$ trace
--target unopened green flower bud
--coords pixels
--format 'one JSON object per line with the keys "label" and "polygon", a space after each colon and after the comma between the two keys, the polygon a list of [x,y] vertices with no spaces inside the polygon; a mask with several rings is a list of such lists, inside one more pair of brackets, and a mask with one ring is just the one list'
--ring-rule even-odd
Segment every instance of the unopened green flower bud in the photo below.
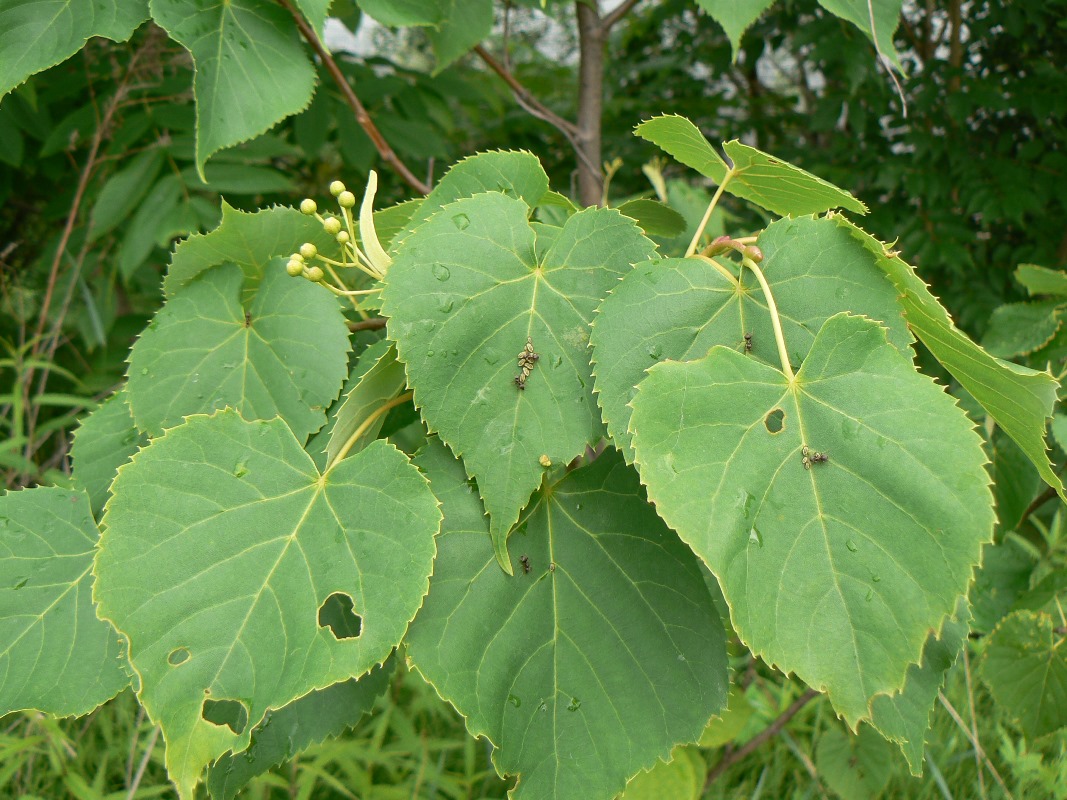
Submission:
{"label": "unopened green flower bud", "polygon": [[307,243],[302,244],[299,251],[304,259],[313,258],[317,255],[317,248],[314,244],[306,242]]}
{"label": "unopened green flower bud", "polygon": [[322,269],[316,266],[311,266],[306,273],[309,280],[316,283],[322,281],[325,277]]}
{"label": "unopened green flower bud", "polygon": [[290,255],[290,261],[304,262],[304,257],[298,251]]}
{"label": "unopened green flower bud", "polygon": [[338,232],[335,238],[338,243],[343,245],[348,243],[350,241],[350,237],[347,231],[343,231]]}
{"label": "unopened green flower bud", "polygon": [[345,191],[345,186],[340,180],[334,181],[330,184],[329,189],[330,193],[335,197],[339,196],[343,192]]}
{"label": "unopened green flower bud", "polygon": [[306,215],[313,215],[317,210],[317,205],[314,200],[307,198],[302,200],[299,207],[301,212]]}
{"label": "unopened green flower bud", "polygon": [[353,208],[356,203],[356,199],[353,193],[346,191],[342,191],[338,196],[339,205],[343,208]]}
{"label": "unopened green flower bud", "polygon": [[336,235],[341,230],[342,224],[340,220],[335,217],[327,217],[323,223],[324,230],[330,235]]}
{"label": "unopened green flower bud", "polygon": [[286,270],[289,276],[294,277],[298,277],[303,274],[304,266],[302,262],[291,260],[286,264]]}

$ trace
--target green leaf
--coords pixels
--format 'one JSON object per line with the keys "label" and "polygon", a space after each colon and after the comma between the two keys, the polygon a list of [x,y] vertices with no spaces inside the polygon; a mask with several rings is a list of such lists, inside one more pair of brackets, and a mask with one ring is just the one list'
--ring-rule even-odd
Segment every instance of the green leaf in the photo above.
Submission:
{"label": "green leaf", "polygon": [[894,34],[898,26],[904,0],[819,0],[819,4],[829,12],[851,23],[861,30],[872,42],[880,53],[899,71],[904,72],[894,45]]}
{"label": "green leaf", "polygon": [[[638,468],[659,513],[712,569],[731,608],[735,631],[754,653],[829,695],[837,712],[853,727],[868,715],[872,697],[901,689],[909,663],[918,663],[928,631],[938,629],[970,582],[983,542],[991,540],[994,515],[980,440],[966,416],[940,387],[915,371],[910,358],[888,342],[885,329],[870,320],[841,313],[822,326],[794,382],[777,370],[720,345],[699,361],[657,364],[639,386],[631,422]],[[803,466],[803,448],[828,454],[828,461]]]}
{"label": "green leaf", "polygon": [[323,253],[336,253],[336,243],[315,219],[288,207],[274,207],[252,213],[240,211],[222,202],[222,219],[217,228],[209,233],[190,236],[176,246],[163,286],[165,294],[170,297],[202,272],[217,265],[232,262],[242,267],[249,282],[253,285],[268,272],[268,266],[274,259],[284,258],[297,251],[304,242],[311,242]]}
{"label": "green leaf", "polygon": [[956,327],[947,312],[911,267],[879,241],[842,217],[834,217],[876,256],[876,262],[898,290],[909,327],[937,359],[1018,445],[1037,468],[1042,478],[1067,501],[1067,493],[1048,459],[1044,438],[1046,419],[1050,417],[1057,398],[1058,383],[1051,374],[1032,370],[997,359],[978,346]]}
{"label": "green leaf", "polygon": [[129,684],[122,643],[113,628],[96,617],[91,596],[91,568],[99,534],[85,493],[46,486],[0,495],[0,702],[0,716],[12,711],[34,709],[58,716],[82,716],[114,696]]}
{"label": "green leaf", "polygon": [[80,50],[92,36],[101,36],[117,42],[126,41],[148,16],[148,3],[144,0],[118,0],[111,2],[96,0],[6,0],[0,7],[0,98],[25,81],[29,76],[62,62]]}
{"label": "green leaf", "polygon": [[[594,386],[608,431],[629,462],[633,463],[629,404],[646,369],[663,359],[688,360],[701,357],[715,344],[744,350],[746,333],[752,336],[750,356],[768,363],[778,363],[778,354],[763,292],[747,269],[742,274],[742,293],[705,259],[670,259],[639,267],[626,275],[599,307],[591,335],[595,380]],[[761,233],[757,244],[765,255],[761,267],[773,291],[793,364],[801,364],[824,320],[838,311],[847,310],[882,321],[890,330],[890,341],[908,354],[912,340],[900,313],[895,290],[874,263],[874,258],[833,221],[806,217],[774,222]]]}
{"label": "green leaf", "polygon": [[747,29],[773,4],[775,0],[715,0],[697,0],[697,5],[722,26],[730,42],[734,61],[736,62],[742,36]]}
{"label": "green leaf", "polygon": [[[510,571],[504,539],[544,474],[541,457],[565,464],[603,437],[603,427],[592,393],[588,349],[588,325],[598,301],[634,264],[650,258],[655,248],[629,220],[614,210],[591,208],[569,217],[552,246],[542,253],[535,251],[535,232],[526,218],[530,210],[523,201],[492,192],[457,201],[443,209],[404,240],[388,273],[382,301],[390,338],[396,341],[416,403],[428,425],[462,458],[469,473],[478,479],[503,568]],[[538,356],[522,392],[517,386],[517,355],[530,340]]]}
{"label": "green leaf", "polygon": [[1050,430],[1054,440],[1061,449],[1067,452],[1067,415],[1057,412],[1054,416],[1050,425]]}
{"label": "green leaf", "polygon": [[357,0],[359,7],[367,14],[381,24],[391,27],[414,26],[435,26],[441,21],[442,15],[447,9],[447,0]]}
{"label": "green leaf", "polygon": [[662,800],[667,797],[673,800],[700,800],[707,772],[707,766],[699,755],[682,748],[675,750],[669,762],[659,761],[648,771],[639,773],[630,780],[619,800]]}
{"label": "green leaf", "polygon": [[1017,611],[1004,618],[991,636],[980,665],[980,673],[1002,710],[1017,721],[1028,738],[1036,738],[1053,732],[1067,725],[1067,648],[1063,648],[1064,634],[1054,629],[1053,618],[1047,614]]}
{"label": "green leaf", "polygon": [[851,735],[835,725],[821,735],[815,753],[815,763],[820,777],[833,792],[843,800],[876,800],[887,787],[893,771],[892,754],[886,742],[867,726],[861,727],[856,735]]}
{"label": "green leaf", "polygon": [[380,357],[371,361],[360,379],[346,396],[337,411],[333,428],[326,449],[327,461],[336,458],[361,426],[367,424],[366,429],[352,446],[350,452],[357,452],[376,438],[386,418],[384,414],[373,415],[385,404],[402,393],[407,382],[403,366],[398,360],[395,345],[388,345]]}
{"label": "green leaf", "polygon": [[641,123],[635,127],[634,133],[659,147],[681,163],[688,166],[717,184],[721,184],[724,177],[729,170],[729,166],[715,150],[693,122],[679,115],[660,115]]}
{"label": "green leaf", "polygon": [[735,685],[730,691],[727,708],[718,716],[712,719],[702,734],[698,743],[701,748],[717,748],[736,740],[753,716],[754,710],[746,698],[744,690]]}
{"label": "green leaf", "polygon": [[127,281],[146,263],[161,238],[169,234],[171,216],[181,208],[189,207],[186,188],[176,174],[168,173],[151,187],[151,202],[142,203],[133,214],[125,230],[118,253],[118,266],[123,279]]}
{"label": "green leaf", "polygon": [[324,25],[332,0],[295,0],[296,5],[307,20],[316,34],[321,38],[324,36]]}
{"label": "green leaf", "polygon": [[252,731],[249,747],[244,753],[226,755],[210,767],[206,781],[210,796],[216,800],[231,800],[253,778],[290,759],[298,753],[331,737],[335,737],[359,722],[389,685],[395,663],[391,658],[384,666],[376,666],[371,672],[356,680],[349,680],[311,693],[276,711],[267,713],[263,721]]}
{"label": "green leaf", "polygon": [[[1013,530],[1019,525],[1027,508],[1041,490],[1042,482],[1036,469],[1015,442],[998,430],[991,437],[991,460],[990,471],[994,484],[994,491],[999,525],[1002,530]],[[1055,434],[1055,419],[1051,428]]]}
{"label": "green leaf", "polygon": [[1011,303],[999,306],[992,313],[982,344],[985,350],[996,357],[1005,359],[1030,354],[1052,341],[1062,324],[1059,313],[1062,302],[1056,299],[1036,302]]}
{"label": "green leaf", "polygon": [[626,778],[666,757],[675,744],[697,740],[710,716],[725,706],[727,673],[724,633],[696,560],[648,505],[635,473],[610,449],[590,465],[551,479],[528,510],[518,539],[530,568],[510,577],[497,569],[482,506],[466,480],[462,465],[433,439],[415,460],[429,477],[445,516],[430,592],[407,637],[409,657],[416,669],[466,717],[467,730],[494,743],[493,761],[499,771],[520,776],[512,798],[610,798],[623,789]]}
{"label": "green leaf", "polygon": [[81,421],[79,428],[75,431],[71,448],[71,457],[73,464],[73,478],[75,485],[84,488],[89,496],[93,514],[98,518],[110,493],[110,487],[118,469],[141,447],[148,443],[147,437],[138,431],[133,420],[124,390],[120,390],[106,400],[95,410]]}
{"label": "green leaf", "polygon": [[655,144],[680,162],[692,168],[721,186],[727,192],[782,216],[796,216],[818,213],[839,207],[863,214],[867,212],[866,206],[849,193],[810,173],[736,140],[724,143],[724,151],[734,164],[727,165],[695,125],[686,118],[675,115],[663,115],[639,124],[635,129],[635,134]]}
{"label": "green leaf", "polygon": [[150,0],[153,19],[191,53],[195,67],[194,92],[197,112],[195,164],[202,178],[204,165],[213,153],[255,137],[286,117],[307,108],[314,91],[316,77],[314,68],[307,58],[291,16],[279,5],[269,0],[229,0],[223,3],[208,4],[195,0]]}
{"label": "green leaf", "polygon": [[657,201],[646,199],[634,199],[621,204],[617,210],[624,215],[632,218],[647,235],[670,237],[679,236],[686,228],[686,222],[684,217],[676,211],[664,204]]}
{"label": "green leaf", "polygon": [[[153,441],[120,470],[105,517],[96,564],[98,610],[130,639],[130,659],[141,683],[139,697],[152,719],[161,726],[167,744],[166,767],[182,798],[190,798],[203,768],[228,751],[243,751],[268,709],[279,709],[307,693],[362,674],[384,660],[399,641],[427,590],[441,514],[424,478],[394,446],[378,441],[322,476],[283,420],[246,422],[234,411],[223,411],[210,417],[196,416]],[[337,638],[319,613],[337,596],[346,596],[361,622],[359,635]],[[207,720],[234,716],[248,722],[233,729]]]}
{"label": "green leaf", "polygon": [[493,17],[493,7],[492,0],[446,0],[446,7],[443,11],[441,19],[437,27],[429,30],[428,34],[436,60],[434,74],[439,73],[488,37],[492,31]]}
{"label": "green leaf", "polygon": [[1034,559],[1015,537],[1008,536],[1002,541],[995,544],[987,544],[983,549],[982,566],[977,572],[970,591],[971,611],[972,618],[971,627],[978,632],[990,632],[1012,607],[1016,601],[1030,586],[1030,579],[1035,567]]}
{"label": "green leaf", "polygon": [[1020,264],[1015,272],[1015,277],[1029,292],[1031,296],[1045,294],[1050,294],[1062,296],[1067,296],[1067,272],[1060,270],[1054,270],[1031,264]]}
{"label": "green leaf", "polygon": [[526,151],[490,151],[466,158],[454,165],[415,210],[406,229],[411,231],[437,213],[445,206],[461,199],[489,191],[498,192],[521,199],[531,208],[536,207],[549,192],[549,179],[536,156]]}
{"label": "green leaf", "polygon": [[924,647],[921,664],[913,664],[909,666],[903,689],[897,694],[877,696],[872,703],[872,724],[885,738],[898,744],[908,763],[912,776],[922,776],[925,736],[930,726],[930,714],[943,684],[945,675],[955,662],[967,639],[969,614],[966,600],[961,598],[957,604],[956,615],[945,620],[938,635],[930,634]]}
{"label": "green leaf", "polygon": [[306,280],[290,278],[280,264],[267,272],[250,302],[241,303],[245,276],[240,268],[232,264],[215,267],[168,300],[130,351],[127,393],[137,427],[155,437],[187,416],[233,406],[249,419],[266,419],[280,414],[302,442],[326,422],[326,409],[339,392],[347,371],[348,328],[335,296]]}
{"label": "green leaf", "polygon": [[113,229],[127,218],[138,206],[145,195],[152,186],[164,162],[163,153],[159,148],[152,148],[133,157],[128,164],[109,178],[102,188],[90,214],[88,241],[93,241]]}

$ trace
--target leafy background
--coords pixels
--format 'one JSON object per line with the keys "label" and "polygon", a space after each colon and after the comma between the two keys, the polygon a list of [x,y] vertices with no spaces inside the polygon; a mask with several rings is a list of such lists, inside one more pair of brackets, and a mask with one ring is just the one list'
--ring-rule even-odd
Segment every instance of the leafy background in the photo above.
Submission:
{"label": "leafy background", "polygon": [[[778,3],[754,21],[735,49],[721,27],[686,0],[643,3],[616,27],[610,40],[603,123],[604,159],[623,159],[611,182],[611,201],[653,193],[642,166],[659,152],[629,131],[652,112],[686,114],[714,141],[741,140],[852,190],[871,210],[864,227],[903,251],[970,334],[1022,362],[1062,369],[1058,293],[1047,286],[1034,290],[1015,269],[1022,262],[1063,269],[1067,259],[1062,223],[1067,206],[1067,78],[1056,60],[1066,48],[1065,2],[908,7],[895,39],[908,115],[863,33],[811,2]],[[0,419],[0,465],[6,486],[69,485],[72,434],[82,416],[110,396],[125,374],[128,347],[164,300],[160,284],[175,240],[216,227],[226,203],[246,211],[319,193],[336,176],[355,187],[382,161],[330,78],[303,54],[295,33],[277,44],[279,59],[293,46],[306,65],[301,96],[285,99],[296,114],[264,133],[268,123],[250,119],[244,134],[203,164],[214,143],[198,141],[192,93],[194,58],[152,23],[139,26],[127,42],[92,38],[82,50],[79,35],[127,36],[148,9],[126,21],[98,20],[72,40],[69,59],[28,79],[0,102]],[[876,737],[846,738],[826,702],[807,703],[759,749],[727,765],[708,787],[705,796],[983,796],[1001,791],[983,764],[992,764],[1016,797],[1067,795],[1064,733],[1052,733],[1033,698],[1014,696],[1009,664],[1048,645],[1025,621],[1054,602],[1067,548],[1063,516],[1013,442],[997,434],[984,442],[996,480],[999,531],[973,589],[972,650],[947,675],[943,698],[933,711],[925,778],[912,780],[895,752]],[[425,180],[440,178],[445,166],[474,151],[505,147],[536,152],[556,187],[573,187],[578,161],[565,137],[515,104],[508,88],[481,60],[431,26],[367,33],[368,48],[337,61],[393,148]],[[348,732],[319,744],[254,783],[262,793],[381,796],[501,796],[504,786],[491,769],[487,744],[465,736],[459,717],[401,664],[387,692],[354,704]],[[0,779],[15,796],[104,797],[136,784],[137,797],[168,793],[157,733],[128,692],[77,722],[21,713],[4,718],[0,736]],[[804,690],[730,643],[736,685],[727,717],[662,771],[696,797],[709,768],[759,736]],[[569,3],[516,2],[507,16],[512,71],[550,110],[572,115],[577,36]],[[690,224],[706,203],[706,188],[676,165],[663,171],[665,194]],[[725,198],[722,211],[734,231],[766,224],[747,202]],[[485,3],[473,31],[499,54],[505,14],[501,4],[486,28]],[[996,321],[1021,311],[1038,333],[1005,343]],[[355,4],[338,2],[329,11],[350,29],[371,27]],[[152,13],[176,38],[186,38],[167,18],[183,4],[159,2]],[[409,196],[399,180],[384,179],[380,205]],[[404,448],[404,408],[383,427]],[[0,22],[33,8],[33,3],[0,3]],[[117,418],[110,434],[132,450],[129,427]],[[1059,435],[1053,461],[1062,465],[1067,435]],[[1032,716],[1008,714],[1004,707],[1034,708]],[[13,52],[10,39],[0,38],[0,59]],[[98,513],[100,489],[86,486]],[[981,412],[958,387],[964,407]]]}

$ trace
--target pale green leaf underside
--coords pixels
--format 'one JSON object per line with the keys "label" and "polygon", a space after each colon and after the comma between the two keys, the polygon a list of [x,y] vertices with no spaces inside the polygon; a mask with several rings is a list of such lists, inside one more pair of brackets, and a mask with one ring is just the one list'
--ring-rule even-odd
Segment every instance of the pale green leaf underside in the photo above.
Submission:
{"label": "pale green leaf underside", "polygon": [[407,26],[426,26],[439,24],[446,0],[356,0],[362,11],[383,25],[394,27]]}
{"label": "pale green leaf underside", "polygon": [[650,771],[639,773],[630,780],[620,800],[697,800],[701,797],[707,774],[707,765],[698,753],[680,747],[673,752],[670,762],[660,761],[655,764]]}
{"label": "pale green leaf underside", "polygon": [[324,231],[320,222],[290,207],[274,207],[250,213],[234,209],[223,201],[221,222],[217,228],[205,234],[194,234],[177,244],[164,282],[164,292],[169,297],[209,268],[231,262],[241,266],[252,288],[267,273],[269,265],[296,252],[304,242],[311,242],[324,254],[336,253],[337,245]]}
{"label": "pale green leaf underside", "polygon": [[1015,273],[1016,279],[1025,287],[1031,295],[1052,294],[1063,296],[1067,296],[1067,272],[1060,270],[1054,270],[1031,264],[1020,264]]}
{"label": "pale green leaf underside", "polygon": [[697,5],[710,15],[713,19],[721,25],[726,33],[731,45],[734,60],[736,61],[741,39],[745,31],[773,4],[775,0],[697,0]]}
{"label": "pale green leaf underside", "polygon": [[623,203],[616,208],[623,214],[633,219],[646,234],[651,236],[672,237],[681,235],[686,229],[686,220],[682,215],[667,205],[655,200],[639,198]]}
{"label": "pale green leaf underside", "polygon": [[923,769],[925,735],[930,726],[929,719],[947,671],[952,667],[967,639],[969,614],[965,598],[960,598],[954,616],[946,619],[938,635],[930,634],[924,647],[921,664],[909,665],[904,687],[899,694],[877,696],[873,702],[871,723],[885,738],[898,744],[907,761],[912,775],[921,777]]}
{"label": "pale green leaf underside", "polygon": [[502,773],[519,775],[513,798],[607,800],[622,790],[627,778],[668,754],[675,743],[696,741],[710,717],[725,707],[727,674],[724,633],[696,560],[647,504],[635,473],[610,449],[592,464],[563,477],[537,497],[512,540],[513,550],[527,557],[531,571],[508,576],[496,567],[481,504],[466,481],[462,466],[435,440],[415,460],[429,476],[433,490],[442,501],[445,519],[431,590],[408,635],[409,656],[415,667],[466,717],[467,729],[494,742],[493,762]]}
{"label": "pale green leaf underside", "polygon": [[[742,273],[743,294],[710,264],[700,259],[671,259],[633,269],[602,303],[593,324],[591,339],[597,397],[610,435],[629,461],[633,462],[629,404],[646,369],[661,360],[688,360],[703,357],[714,344],[744,350],[744,334],[752,334],[750,357],[777,365],[778,355],[763,292],[748,270]],[[833,314],[845,310],[877,319],[889,328],[890,342],[907,353],[912,340],[901,315],[894,288],[875,264],[874,257],[831,220],[804,218],[775,221],[760,234],[758,244],[764,254],[762,268],[774,294],[793,365],[800,365],[821,325]]]}
{"label": "pale green leaf underside", "polygon": [[442,207],[461,199],[486,192],[497,192],[520,199],[532,208],[538,205],[549,190],[549,179],[536,155],[523,151],[489,151],[466,158],[453,165],[425,199],[418,205],[407,224],[407,231],[398,235],[397,242],[403,239],[406,234],[438,212]]}
{"label": "pale green leaf underside", "polygon": [[[383,310],[423,418],[462,459],[469,473],[476,477],[499,544],[543,477],[542,454],[556,463],[567,463],[604,434],[594,398],[587,345],[589,320],[601,298],[633,264],[649,259],[655,248],[628,219],[612,209],[588,209],[570,217],[545,252],[538,253],[526,203],[497,193],[485,193],[453,203],[418,228],[399,248],[382,296]],[[521,392],[516,385],[517,356],[530,338],[539,356]]]}
{"label": "pale green leaf underside", "polygon": [[877,47],[879,52],[887,58],[890,63],[900,71],[903,71],[894,43],[894,34],[898,26],[904,0],[819,0],[819,4],[829,12],[851,23],[861,30]]}
{"label": "pale green leaf underside", "polygon": [[860,728],[857,734],[849,734],[836,725],[829,728],[819,739],[815,754],[815,763],[819,775],[833,792],[834,796],[851,800],[881,797],[893,773],[892,753],[888,744],[872,730],[865,726]]}
{"label": "pale green leaf underside", "polygon": [[1016,611],[1003,619],[991,636],[980,667],[982,676],[1002,710],[1018,722],[1027,736],[1036,738],[1053,732],[1067,725],[1067,650],[1062,633],[1055,630],[1053,620],[1048,614]]}
{"label": "pale green leaf underside", "polygon": [[995,357],[1007,359],[1030,354],[1051,342],[1062,325],[1060,313],[1063,300],[1046,300],[1044,301],[1011,303],[999,306],[992,313],[982,343],[983,348]]}
{"label": "pale green leaf underside", "polygon": [[341,310],[333,295],[306,280],[290,278],[280,265],[268,271],[250,304],[243,306],[240,299],[246,276],[235,264],[215,267],[167,301],[132,349],[129,358],[127,393],[137,426],[154,436],[177,424],[187,415],[209,412],[228,406],[238,409],[248,420],[282,416],[302,442],[326,422],[325,410],[340,391],[347,370],[348,330]]}
{"label": "pale green leaf underside", "polygon": [[147,437],[136,429],[123,389],[106,400],[95,410],[81,421],[79,428],[75,431],[70,453],[73,465],[73,479],[76,485],[85,489],[89,496],[93,514],[98,518],[110,493],[110,486],[118,468],[129,460],[140,446],[147,444]]}
{"label": "pale green leaf underside", "polygon": [[810,173],[736,140],[724,143],[723,150],[733,163],[732,168],[721,158],[700,131],[689,119],[676,115],[663,115],[639,124],[635,129],[635,134],[655,144],[683,164],[689,166],[719,185],[725,184],[725,191],[782,216],[814,214],[840,207],[863,214],[867,211],[866,206],[849,193]]}
{"label": "pale green leaf underside", "polygon": [[[370,363],[362,377],[345,397],[337,411],[326,449],[327,461],[336,458],[358,429],[385,403],[401,394],[406,384],[406,378],[403,365],[398,361],[395,345],[388,345],[381,355]],[[384,414],[379,414],[369,425],[356,442],[350,446],[349,452],[357,452],[376,438],[386,418]]]}
{"label": "pale green leaf underside", "polygon": [[148,16],[148,3],[144,0],[6,0],[0,7],[0,98],[34,74],[65,60],[82,48],[90,37],[99,36],[116,41],[125,41]]}
{"label": "pale green leaf underside", "polygon": [[1058,383],[1051,374],[1032,370],[997,359],[978,346],[955,326],[948,313],[910,266],[873,237],[843,218],[835,218],[876,256],[876,262],[897,288],[909,327],[937,359],[1016,443],[1037,468],[1042,478],[1067,500],[1062,482],[1053,469],[1047,455],[1044,436],[1046,419],[1050,417],[1057,398]]}
{"label": "pale green leaf underside", "polygon": [[203,179],[203,165],[215,152],[255,137],[286,117],[303,109],[309,104],[315,87],[315,70],[306,55],[292,18],[280,5],[269,0],[232,0],[210,4],[192,0],[150,0],[153,19],[191,53],[196,70],[194,82],[197,115],[196,136],[196,167]]}
{"label": "pale green leaf underside", "polygon": [[[231,410],[208,417],[197,416],[156,440],[120,470],[108,508],[96,564],[96,596],[101,614],[129,637],[131,661],[141,680],[140,700],[165,734],[167,769],[182,797],[190,797],[204,767],[229,750],[242,751],[264,714],[310,692],[363,673],[384,660],[401,638],[427,590],[441,514],[426,482],[402,453],[380,441],[342,462],[323,478],[282,420],[246,422]],[[317,622],[319,607],[334,593],[348,594],[363,625],[358,637],[339,639]],[[248,724],[242,735],[200,717],[205,699],[239,701],[247,710]]]}
{"label": "pale green leaf underside", "polygon": [[[868,704],[876,694],[896,692],[903,686],[908,665],[918,662],[929,630],[937,630],[969,583],[983,543],[991,538],[994,515],[980,440],[965,415],[939,386],[915,371],[910,359],[886,341],[885,329],[862,317],[839,314],[824,323],[792,387],[782,373],[730,349],[716,346],[704,360],[655,365],[638,387],[631,424],[640,473],[660,514],[712,569],[731,608],[735,629],[752,651],[829,695],[836,709],[852,726],[869,715]],[[829,461],[804,469],[802,447],[829,454]],[[780,432],[769,418],[776,409],[782,412]]]}
{"label": "pale green leaf underside", "polygon": [[357,723],[372,707],[374,703],[387,687],[396,661],[391,659],[383,666],[377,667],[357,680],[353,679],[313,692],[274,712],[270,712],[252,733],[248,749],[242,753],[227,755],[211,766],[205,782],[212,800],[230,800],[252,779],[313,745],[340,734]]}
{"label": "pale green leaf underside", "polygon": [[41,487],[0,495],[0,716],[15,710],[34,709],[58,716],[81,716],[112,697],[130,683],[120,638],[111,626],[97,618],[92,602],[92,566],[98,533],[85,492]]}

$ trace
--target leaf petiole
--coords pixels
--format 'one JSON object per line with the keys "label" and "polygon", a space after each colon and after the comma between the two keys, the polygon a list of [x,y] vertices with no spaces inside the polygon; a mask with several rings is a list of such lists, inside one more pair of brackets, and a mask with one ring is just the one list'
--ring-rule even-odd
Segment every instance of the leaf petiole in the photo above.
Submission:
{"label": "leaf petiole", "polygon": [[702,260],[709,264],[717,271],[729,280],[736,287],[739,282],[738,278],[724,266],[717,261],[709,257],[702,254],[694,254],[690,257]]}
{"label": "leaf petiole", "polygon": [[692,256],[696,251],[699,242],[710,219],[715,208],[725,189],[736,173],[733,167],[727,171],[715,192],[703,217],[685,253],[685,257]]}
{"label": "leaf petiole", "polygon": [[770,287],[762,271],[753,259],[747,256],[742,256],[742,262],[744,266],[753,272],[761,286],[765,296],[770,314],[782,368],[783,372],[792,384],[795,380],[795,375],[790,365],[779,315]]}
{"label": "leaf petiole", "polygon": [[345,458],[351,449],[359,439],[370,427],[376,419],[390,410],[412,398],[414,392],[408,391],[385,403],[376,409],[361,423],[347,440],[334,459],[330,461],[323,473],[324,476],[330,472],[335,465]]}

